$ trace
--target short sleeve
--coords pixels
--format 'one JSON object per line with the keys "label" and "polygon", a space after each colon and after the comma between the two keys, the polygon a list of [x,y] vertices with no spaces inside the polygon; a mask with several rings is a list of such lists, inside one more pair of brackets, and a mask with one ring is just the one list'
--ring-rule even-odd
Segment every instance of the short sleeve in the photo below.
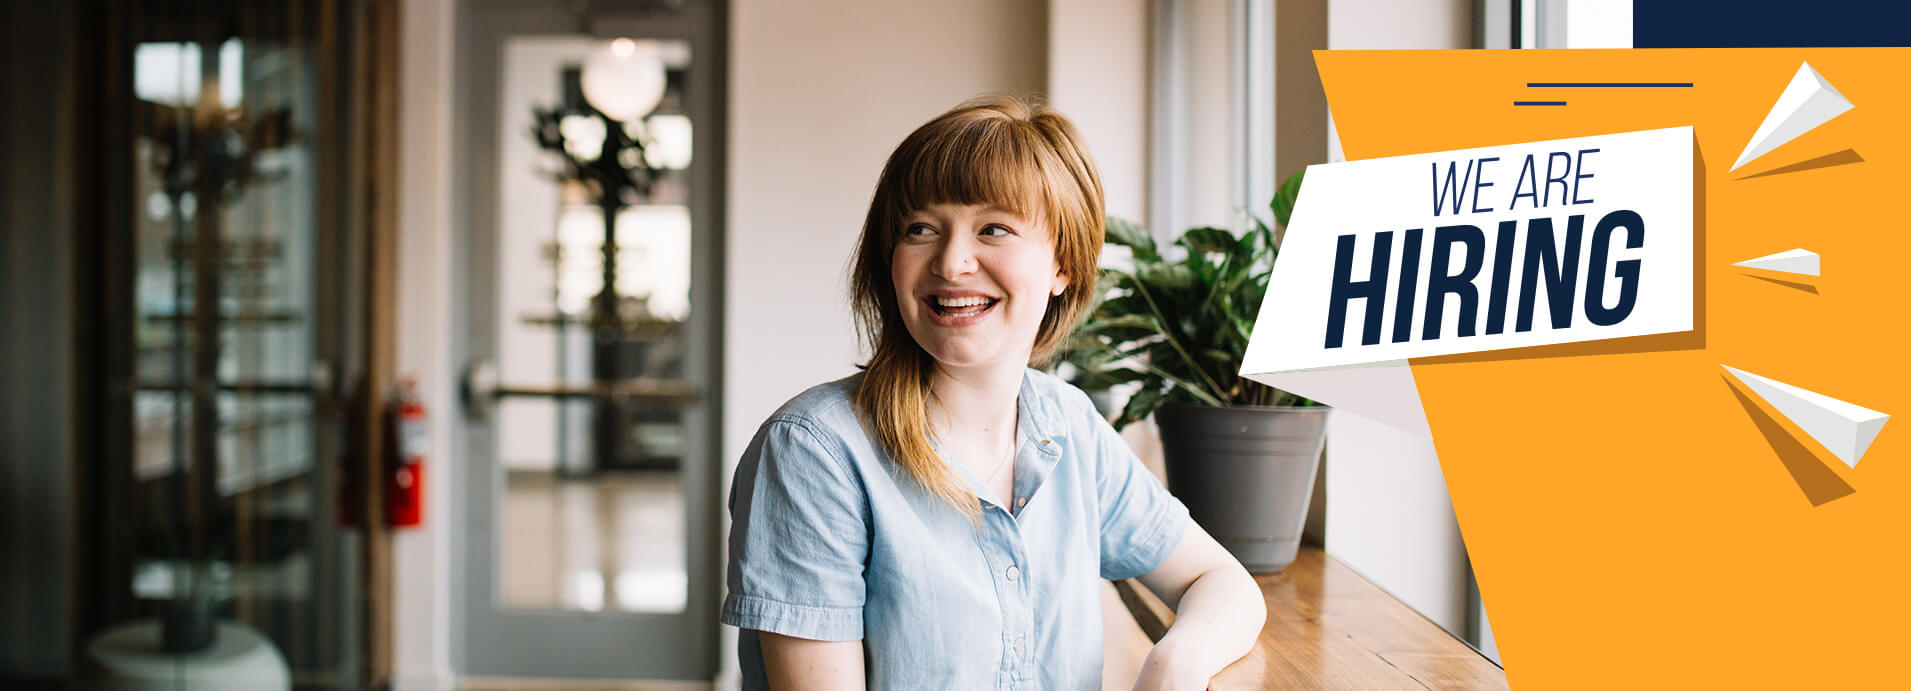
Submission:
{"label": "short sleeve", "polygon": [[840,447],[826,444],[813,428],[796,420],[774,419],[764,424],[738,464],[730,498],[732,521],[726,595],[721,616],[724,624],[813,640],[845,641],[863,639],[864,574],[868,545],[868,508],[861,482],[849,469]]}
{"label": "short sleeve", "polygon": [[1109,423],[1091,410],[1088,423],[1093,428],[1097,458],[1097,489],[1101,507],[1101,577],[1110,580],[1121,580],[1146,574],[1161,564],[1178,545],[1190,523],[1188,511],[1145,466]]}

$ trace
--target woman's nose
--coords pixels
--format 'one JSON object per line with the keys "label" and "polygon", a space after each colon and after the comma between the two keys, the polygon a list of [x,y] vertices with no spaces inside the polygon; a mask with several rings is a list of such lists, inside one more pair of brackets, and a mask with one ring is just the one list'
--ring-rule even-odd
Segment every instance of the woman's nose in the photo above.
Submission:
{"label": "woman's nose", "polygon": [[952,233],[940,243],[937,254],[933,261],[932,270],[938,276],[945,279],[951,279],[975,271],[977,263],[973,247],[958,233]]}

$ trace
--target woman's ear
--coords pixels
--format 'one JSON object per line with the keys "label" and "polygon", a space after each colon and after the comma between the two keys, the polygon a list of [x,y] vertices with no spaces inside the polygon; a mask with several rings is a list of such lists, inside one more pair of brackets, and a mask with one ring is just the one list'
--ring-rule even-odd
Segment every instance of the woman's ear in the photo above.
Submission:
{"label": "woman's ear", "polygon": [[1051,296],[1060,296],[1066,291],[1070,283],[1069,279],[1067,275],[1058,273],[1051,288]]}

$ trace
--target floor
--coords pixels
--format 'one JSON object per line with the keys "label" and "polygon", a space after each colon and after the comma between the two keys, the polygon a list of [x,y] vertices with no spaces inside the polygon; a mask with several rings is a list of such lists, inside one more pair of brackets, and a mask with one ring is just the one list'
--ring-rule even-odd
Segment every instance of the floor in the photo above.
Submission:
{"label": "floor", "polygon": [[459,691],[708,691],[713,688],[711,683],[702,682],[604,681],[530,679],[507,678],[464,679],[458,686]]}
{"label": "floor", "polygon": [[512,608],[592,611],[681,612],[687,599],[685,501],[681,475],[673,471],[602,472],[574,479],[549,473],[514,471],[507,475],[499,566],[503,603]]}

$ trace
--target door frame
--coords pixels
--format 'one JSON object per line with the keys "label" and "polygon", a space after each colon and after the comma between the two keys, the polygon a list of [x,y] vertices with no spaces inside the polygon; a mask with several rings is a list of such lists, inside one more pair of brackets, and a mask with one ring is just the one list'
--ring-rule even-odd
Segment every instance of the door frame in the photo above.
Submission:
{"label": "door frame", "polygon": [[491,268],[496,264],[500,66],[505,38],[516,35],[593,35],[687,39],[693,52],[685,106],[693,121],[694,162],[690,169],[692,232],[692,314],[687,323],[686,380],[700,397],[683,415],[690,431],[682,470],[686,513],[687,602],[681,614],[505,610],[499,602],[495,565],[502,490],[491,423],[461,415],[449,457],[463,460],[460,476],[450,487],[457,518],[451,521],[452,665],[462,677],[609,678],[710,681],[718,672],[720,469],[724,236],[723,199],[727,87],[727,2],[686,0],[678,17],[663,21],[645,9],[658,3],[614,2],[596,6],[583,22],[567,0],[460,0],[454,50],[453,191],[451,354],[458,369],[496,356],[496,327]]}

